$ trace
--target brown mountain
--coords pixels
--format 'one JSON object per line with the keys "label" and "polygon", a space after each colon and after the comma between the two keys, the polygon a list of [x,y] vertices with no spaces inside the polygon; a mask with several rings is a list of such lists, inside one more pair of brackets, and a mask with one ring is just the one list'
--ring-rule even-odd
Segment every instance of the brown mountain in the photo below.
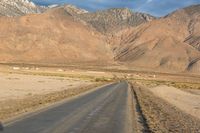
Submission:
{"label": "brown mountain", "polygon": [[180,72],[187,71],[196,73],[200,73],[200,21],[200,5],[196,5],[178,10],[164,17],[157,19],[149,15],[140,13],[135,13],[128,9],[111,9],[94,13],[90,13],[85,10],[69,5],[65,5],[47,9],[46,12],[39,14],[31,14],[24,16],[11,18],[7,17],[0,17],[0,34],[0,63],[37,63],[66,64],[77,63],[81,64],[85,63],[102,64],[118,63],[126,65],[132,68],[146,69],[156,71],[167,71]]}
{"label": "brown mountain", "polygon": [[92,30],[81,22],[77,21],[70,15],[61,7],[57,8],[51,9],[42,14],[33,14],[15,18],[1,17],[0,22],[1,25],[0,30],[1,35],[0,38],[0,62],[9,63],[17,62],[24,63],[70,63],[91,62],[95,63],[110,62],[112,59],[112,53],[110,49],[103,36],[97,32]]}
{"label": "brown mountain", "polygon": [[117,44],[115,48],[115,60],[118,61],[123,62],[131,66],[148,68],[154,70],[159,70],[182,71],[187,71],[187,70],[195,72],[200,72],[200,54],[199,50],[200,32],[200,5],[196,5],[194,6],[188,7],[174,12],[165,17],[146,23],[134,28],[124,30],[116,34],[118,39],[114,39]]}
{"label": "brown mountain", "polygon": [[[102,62],[113,62],[113,54],[111,48],[107,42],[107,38],[98,32],[98,28],[91,24],[92,16],[97,14],[87,12],[87,11],[76,7],[71,5],[66,5],[62,6],[57,6],[49,9],[44,13],[38,14],[34,14],[18,17],[12,18],[4,17],[0,17],[0,33],[5,33],[0,36],[1,41],[0,46],[0,62],[7,63],[64,63],[81,63],[90,62],[102,64]],[[120,20],[124,20],[123,24],[127,27],[133,25],[135,26],[140,24],[151,20],[150,15],[149,17],[144,14],[137,13],[133,13],[127,9],[112,9],[110,10],[102,11],[102,13],[96,13],[101,15],[101,17],[105,16],[104,21],[108,19],[115,20],[111,23],[106,22],[107,27],[115,23],[119,22],[122,27]],[[86,22],[87,18],[91,20]],[[116,15],[112,17],[113,13]],[[115,25],[116,28],[119,25]]]}

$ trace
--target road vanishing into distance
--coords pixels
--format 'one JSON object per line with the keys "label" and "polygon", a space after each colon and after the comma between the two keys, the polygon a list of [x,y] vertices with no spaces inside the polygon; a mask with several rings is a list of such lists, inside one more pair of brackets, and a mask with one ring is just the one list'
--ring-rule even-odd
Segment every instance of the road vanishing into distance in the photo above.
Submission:
{"label": "road vanishing into distance", "polygon": [[129,106],[128,101],[130,100],[128,94],[129,89],[128,87],[128,83],[124,82],[118,82],[120,83],[115,83],[107,85],[85,94],[71,99],[56,106],[35,114],[14,122],[7,124],[1,132],[6,133],[133,133],[132,118],[132,113],[129,112]]}

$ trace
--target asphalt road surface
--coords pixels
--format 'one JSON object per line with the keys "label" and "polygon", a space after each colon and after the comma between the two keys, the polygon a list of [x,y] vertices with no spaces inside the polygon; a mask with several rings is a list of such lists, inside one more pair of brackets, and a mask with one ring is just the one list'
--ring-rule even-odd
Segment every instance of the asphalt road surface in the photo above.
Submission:
{"label": "asphalt road surface", "polygon": [[133,133],[132,121],[130,119],[132,114],[128,112],[129,108],[128,103],[129,98],[128,97],[128,84],[125,82],[119,82],[121,83],[116,83],[108,85],[96,90],[81,96],[72,99],[67,101],[62,104],[31,116],[15,122],[4,127],[3,131],[0,132],[7,133]]}

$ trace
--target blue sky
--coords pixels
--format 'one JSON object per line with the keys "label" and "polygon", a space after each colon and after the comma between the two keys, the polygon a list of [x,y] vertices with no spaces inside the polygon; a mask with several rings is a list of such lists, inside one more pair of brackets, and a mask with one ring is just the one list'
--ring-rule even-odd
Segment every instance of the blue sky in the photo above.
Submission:
{"label": "blue sky", "polygon": [[131,9],[134,11],[136,11],[148,13],[155,16],[162,16],[166,15],[171,12],[179,8],[180,8],[195,4],[200,4],[200,0],[31,0],[34,2],[41,5],[61,4],[72,4],[90,11],[94,11],[99,10],[118,7],[126,7]]}

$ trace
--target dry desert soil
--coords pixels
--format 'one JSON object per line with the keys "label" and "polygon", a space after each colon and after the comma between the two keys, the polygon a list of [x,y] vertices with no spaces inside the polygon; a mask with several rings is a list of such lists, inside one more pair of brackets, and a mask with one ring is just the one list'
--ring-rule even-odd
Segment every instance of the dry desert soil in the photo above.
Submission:
{"label": "dry desert soil", "polygon": [[85,79],[64,77],[54,76],[29,75],[17,74],[4,73],[0,73],[0,85],[1,83],[0,90],[0,121],[4,121],[23,113],[32,111],[39,108],[55,102],[73,96],[91,89],[96,87],[99,83]]}

